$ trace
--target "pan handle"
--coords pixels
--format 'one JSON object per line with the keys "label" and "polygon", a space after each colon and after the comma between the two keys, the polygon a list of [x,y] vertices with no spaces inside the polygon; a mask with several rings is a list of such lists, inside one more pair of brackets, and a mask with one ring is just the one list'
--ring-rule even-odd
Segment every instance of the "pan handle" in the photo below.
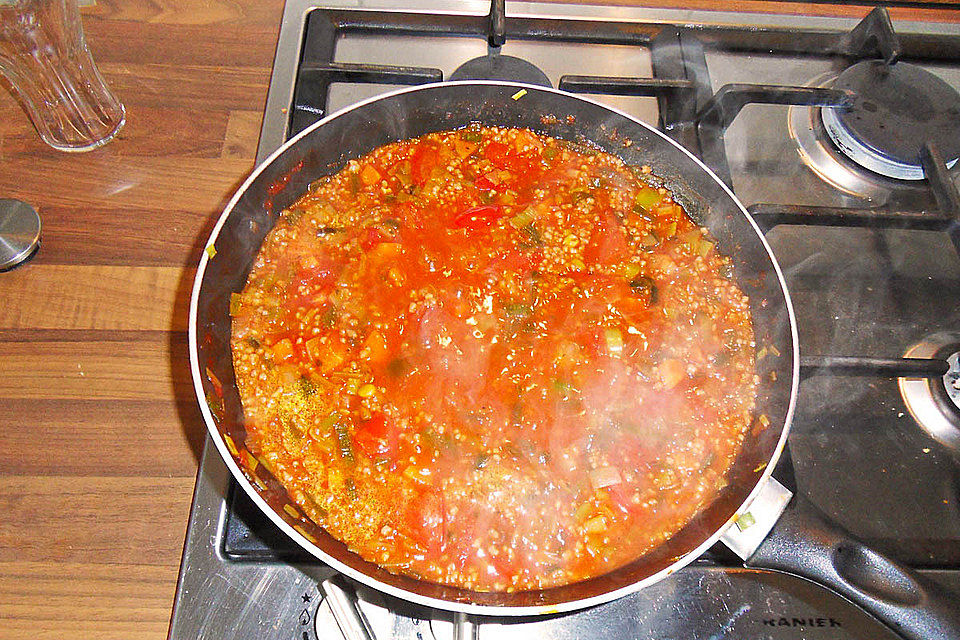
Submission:
{"label": "pan handle", "polygon": [[960,597],[926,576],[920,575],[858,542],[837,525],[833,524],[805,497],[799,494],[794,496],[769,534],[745,563],[749,567],[785,572],[808,579],[827,587],[864,609],[907,640],[955,640],[960,638]]}

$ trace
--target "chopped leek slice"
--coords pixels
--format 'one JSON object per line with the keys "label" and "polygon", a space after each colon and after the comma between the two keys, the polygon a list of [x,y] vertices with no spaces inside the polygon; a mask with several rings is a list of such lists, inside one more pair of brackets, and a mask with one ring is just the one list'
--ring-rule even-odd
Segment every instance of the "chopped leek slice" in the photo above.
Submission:
{"label": "chopped leek slice", "polygon": [[649,211],[658,203],[659,203],[662,197],[657,189],[647,186],[643,186],[637,193],[634,199],[634,204],[643,209]]}
{"label": "chopped leek slice", "polygon": [[624,343],[622,334],[619,329],[611,328],[604,329],[604,337],[608,353],[612,355],[619,355],[623,353]]}
{"label": "chopped leek slice", "polygon": [[333,426],[336,433],[339,451],[341,458],[350,462],[354,462],[355,459],[350,436],[345,425],[338,421]]}
{"label": "chopped leek slice", "polygon": [[520,213],[512,217],[509,222],[512,226],[518,229],[523,229],[535,221],[535,212],[533,207],[528,207]]}

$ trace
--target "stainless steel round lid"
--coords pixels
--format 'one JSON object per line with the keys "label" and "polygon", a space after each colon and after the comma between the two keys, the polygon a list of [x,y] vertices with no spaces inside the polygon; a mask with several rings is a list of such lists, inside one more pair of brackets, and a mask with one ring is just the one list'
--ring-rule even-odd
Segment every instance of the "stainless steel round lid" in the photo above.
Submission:
{"label": "stainless steel round lid", "polygon": [[31,256],[40,244],[41,224],[40,216],[34,208],[25,202],[13,199],[0,199],[0,271],[8,270],[20,264]]}

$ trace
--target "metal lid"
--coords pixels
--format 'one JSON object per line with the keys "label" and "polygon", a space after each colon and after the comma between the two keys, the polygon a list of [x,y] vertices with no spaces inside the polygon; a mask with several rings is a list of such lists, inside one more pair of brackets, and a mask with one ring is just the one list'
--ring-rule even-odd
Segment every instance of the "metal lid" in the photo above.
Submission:
{"label": "metal lid", "polygon": [[881,61],[872,60],[857,63],[843,71],[833,83],[832,88],[850,91],[855,95],[851,108],[823,108],[822,117],[828,135],[843,152],[858,164],[882,175],[899,179],[916,180],[925,178],[921,163],[921,150],[925,141],[935,142],[950,166],[960,157],[960,94],[937,76],[917,66],[905,63],[888,65]]}
{"label": "metal lid", "polygon": [[21,201],[13,199],[0,199],[0,271],[5,271],[13,268],[29,258],[36,250],[40,243],[41,227],[41,221],[38,213],[33,207]]}

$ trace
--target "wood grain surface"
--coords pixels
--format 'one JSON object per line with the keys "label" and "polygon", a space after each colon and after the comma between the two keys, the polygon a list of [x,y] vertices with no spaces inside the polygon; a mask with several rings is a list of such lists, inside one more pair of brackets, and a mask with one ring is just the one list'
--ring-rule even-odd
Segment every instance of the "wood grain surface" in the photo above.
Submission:
{"label": "wood grain surface", "polygon": [[181,552],[204,430],[190,381],[186,337],[189,291],[203,242],[227,198],[252,167],[283,5],[282,0],[101,0],[82,11],[87,39],[104,77],[127,107],[127,122],[118,138],[101,149],[85,154],[61,154],[44,147],[11,96],[0,90],[0,197],[20,198],[38,207],[44,224],[42,249],[29,264],[0,275],[0,521],[0,639],[161,639],[167,635]]}
{"label": "wood grain surface", "polygon": [[[116,141],[88,154],[60,154],[42,145],[13,98],[0,90],[0,197],[22,198],[40,210],[44,226],[42,249],[31,262],[0,277],[0,639],[160,639],[167,634],[181,551],[204,429],[192,391],[186,344],[187,305],[195,267],[216,215],[252,166],[282,9],[282,0],[100,0],[83,11],[87,39],[106,79],[127,106],[127,123]],[[723,9],[863,15],[865,9],[751,1],[722,4]],[[894,17],[956,19],[950,10],[932,14],[909,8],[895,10]],[[690,5],[708,9],[719,4],[702,0]]]}

